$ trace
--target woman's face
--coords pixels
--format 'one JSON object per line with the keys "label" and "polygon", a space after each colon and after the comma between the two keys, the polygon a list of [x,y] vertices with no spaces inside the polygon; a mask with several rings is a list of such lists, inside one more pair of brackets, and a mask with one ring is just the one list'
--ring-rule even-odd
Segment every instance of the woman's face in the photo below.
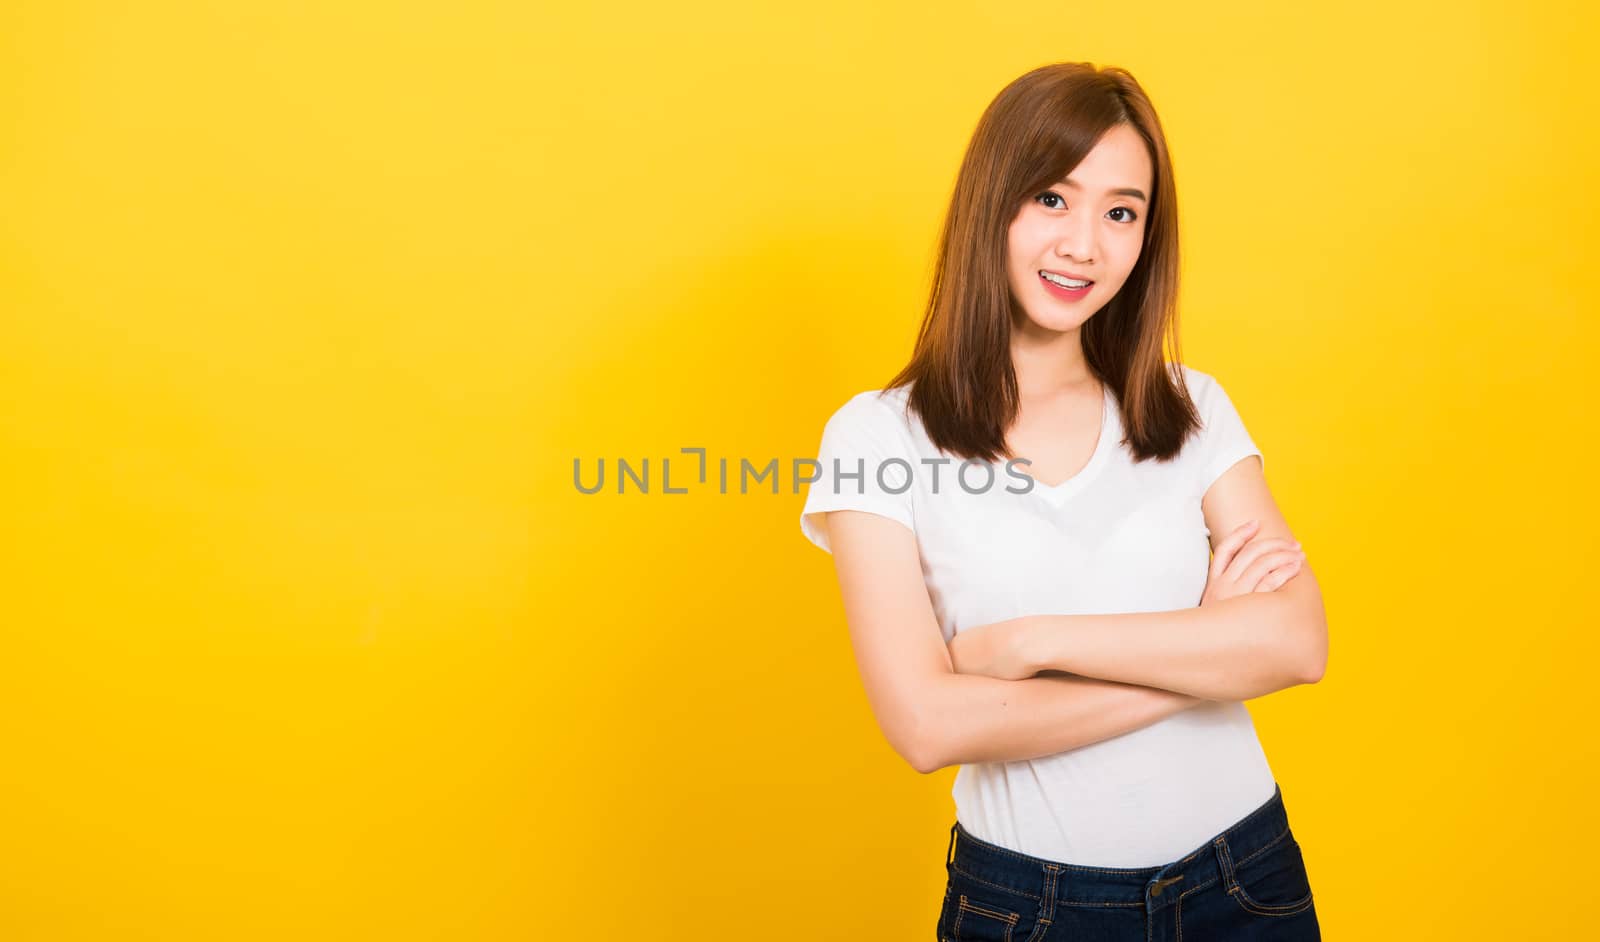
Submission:
{"label": "woman's face", "polygon": [[[1076,329],[1118,293],[1139,258],[1154,170],[1143,140],[1133,128],[1125,124],[1110,129],[1064,181],[1028,198],[1010,226],[1008,271],[1011,289],[1030,321],[1041,329],[1058,332]],[[1085,279],[1093,282],[1083,289],[1046,281],[1046,271],[1062,279]]]}

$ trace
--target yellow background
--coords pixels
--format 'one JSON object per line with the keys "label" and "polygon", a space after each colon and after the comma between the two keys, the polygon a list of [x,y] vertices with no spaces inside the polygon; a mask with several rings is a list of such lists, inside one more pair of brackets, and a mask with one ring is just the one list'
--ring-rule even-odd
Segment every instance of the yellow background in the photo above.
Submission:
{"label": "yellow background", "polygon": [[[1251,703],[1306,856],[1327,938],[1573,938],[1592,924],[1596,513],[1590,465],[1596,346],[1595,13],[1587,4],[1366,2],[1291,13],[1281,5],[707,4],[70,3],[23,0],[0,12],[0,495],[4,517],[0,695],[0,938],[16,940],[927,938],[939,909],[954,769],[919,777],[882,741],[855,674],[829,558],[801,538],[794,492],[660,494],[660,458],[693,446],[733,461],[811,456],[830,411],[904,362],[925,297],[934,239],[966,139],[991,96],[1030,67],[1064,59],[1128,66],[1152,94],[1172,142],[1182,210],[1184,360],[1222,380],[1266,455],[1269,480],[1324,586],[1333,638],[1326,679]],[[572,462],[651,457],[653,494],[577,493]]]}

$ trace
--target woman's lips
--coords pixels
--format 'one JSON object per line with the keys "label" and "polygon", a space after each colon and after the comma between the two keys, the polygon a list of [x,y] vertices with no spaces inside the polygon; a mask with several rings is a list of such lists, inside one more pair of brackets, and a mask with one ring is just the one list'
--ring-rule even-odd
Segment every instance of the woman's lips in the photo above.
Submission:
{"label": "woman's lips", "polygon": [[1093,281],[1081,288],[1068,288],[1053,282],[1040,273],[1039,278],[1047,291],[1060,299],[1068,301],[1076,301],[1087,295],[1094,286]]}

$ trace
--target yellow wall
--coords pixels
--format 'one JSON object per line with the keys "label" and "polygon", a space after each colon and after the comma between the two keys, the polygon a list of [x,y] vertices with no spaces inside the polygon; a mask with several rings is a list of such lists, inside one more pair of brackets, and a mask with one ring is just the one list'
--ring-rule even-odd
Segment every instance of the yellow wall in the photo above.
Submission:
{"label": "yellow wall", "polygon": [[617,5],[216,3],[96,4],[20,0],[0,15],[0,730],[0,939],[31,940],[922,938],[938,915],[954,769],[920,778],[881,739],[856,678],[829,559],[799,535],[797,494],[580,495],[572,459],[661,457],[695,445],[734,460],[813,455],[824,418],[852,393],[881,384],[910,350],[939,221],[967,135],[990,97],[1029,67],[1067,58],[1132,68],[1161,109],[1176,160],[1184,235],[1183,354],[1224,382],[1266,455],[1269,479],[1326,592],[1333,639],[1327,679],[1251,703],[1301,840],[1328,938],[1556,938],[1584,932],[1593,820],[1596,513],[1589,460],[1596,342],[1594,12],[1575,3],[1353,4],[1307,12],[1178,3],[1054,6],[910,3]]}

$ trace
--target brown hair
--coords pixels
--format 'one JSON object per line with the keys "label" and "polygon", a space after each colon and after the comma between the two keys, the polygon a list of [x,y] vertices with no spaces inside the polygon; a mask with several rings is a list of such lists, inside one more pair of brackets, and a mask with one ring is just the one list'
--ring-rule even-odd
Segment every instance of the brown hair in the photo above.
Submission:
{"label": "brown hair", "polygon": [[[930,297],[911,360],[886,386],[912,384],[908,397],[935,446],[963,457],[993,461],[1005,454],[1004,433],[1015,417],[1020,399],[1009,345],[1013,314],[1022,314],[1007,277],[1008,229],[1024,201],[1064,178],[1111,128],[1127,123],[1144,138],[1153,166],[1153,184],[1140,258],[1117,294],[1082,325],[1080,336],[1089,371],[1116,394],[1134,460],[1173,458],[1200,421],[1179,369],[1176,305],[1179,274],[1177,211],[1172,170],[1160,122],[1145,92],[1127,70],[1084,63],[1057,63],[1033,69],[1003,88],[982,115],[963,159],[939,241]],[[1163,338],[1171,336],[1172,366],[1163,357]]]}

